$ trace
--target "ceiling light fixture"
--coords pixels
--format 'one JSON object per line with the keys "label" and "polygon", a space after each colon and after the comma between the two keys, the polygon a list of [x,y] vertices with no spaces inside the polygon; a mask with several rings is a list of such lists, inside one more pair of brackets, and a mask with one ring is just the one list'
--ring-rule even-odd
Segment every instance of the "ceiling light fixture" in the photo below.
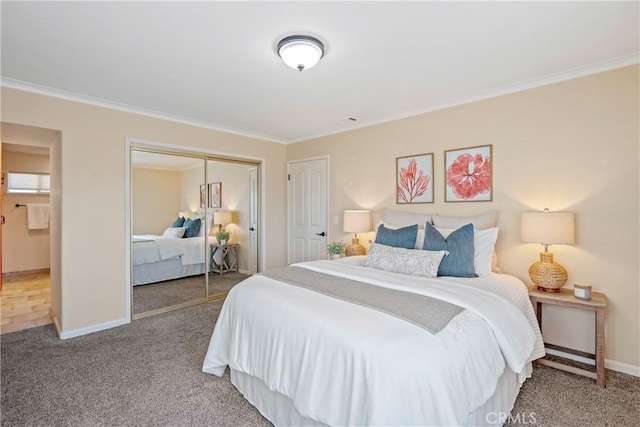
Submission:
{"label": "ceiling light fixture", "polygon": [[314,37],[302,35],[294,35],[286,37],[279,42],[277,48],[278,54],[289,67],[299,70],[300,72],[311,68],[317,64],[324,54],[324,44]]}

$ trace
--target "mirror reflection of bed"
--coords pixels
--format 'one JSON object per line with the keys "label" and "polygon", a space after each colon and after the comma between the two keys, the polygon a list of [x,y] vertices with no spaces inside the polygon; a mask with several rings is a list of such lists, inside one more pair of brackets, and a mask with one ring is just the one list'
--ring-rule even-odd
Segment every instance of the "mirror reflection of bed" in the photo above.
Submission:
{"label": "mirror reflection of bed", "polygon": [[[229,290],[251,273],[250,260],[256,257],[257,245],[252,245],[251,226],[252,206],[257,203],[257,191],[252,191],[250,170],[258,165],[210,159],[200,156],[180,155],[155,152],[134,148],[131,153],[131,198],[132,216],[131,257],[132,307],[133,319],[140,318],[225,297]],[[231,234],[227,244],[234,249],[225,248],[226,259],[220,260],[220,248],[215,236],[222,227]],[[231,222],[227,224],[214,224],[214,212],[226,211]],[[222,271],[212,271],[223,261],[235,268]]]}

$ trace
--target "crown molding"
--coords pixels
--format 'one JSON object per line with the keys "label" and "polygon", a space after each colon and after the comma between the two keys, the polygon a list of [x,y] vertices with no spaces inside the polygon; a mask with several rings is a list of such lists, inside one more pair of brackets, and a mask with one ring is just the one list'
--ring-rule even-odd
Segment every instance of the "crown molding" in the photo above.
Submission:
{"label": "crown molding", "polygon": [[266,135],[230,128],[215,124],[151,110],[52,88],[5,77],[0,78],[0,86],[16,89],[97,106],[161,119],[203,128],[276,143],[287,144],[292,144],[341,133],[411,117],[513,93],[561,82],[640,63],[640,54],[635,53],[575,68],[535,79],[519,82],[498,88],[443,103],[423,109],[410,111],[397,114],[378,120],[363,121],[352,125],[347,129],[342,127],[302,137],[287,140]]}
{"label": "crown molding", "polygon": [[640,63],[640,54],[636,53],[584,66],[578,67],[565,71],[548,75],[540,78],[520,82],[454,100],[423,109],[400,113],[383,119],[359,122],[346,129],[336,129],[293,140],[287,141],[286,144],[291,144],[351,131],[358,129],[411,117],[496,97],[565,81],[633,65]]}
{"label": "crown molding", "polygon": [[183,117],[175,115],[116,102],[53,88],[19,80],[4,77],[0,77],[0,86],[38,94],[63,99],[96,106],[160,119],[207,129],[277,143],[284,144],[288,142],[286,141],[266,135],[244,131],[198,120]]}

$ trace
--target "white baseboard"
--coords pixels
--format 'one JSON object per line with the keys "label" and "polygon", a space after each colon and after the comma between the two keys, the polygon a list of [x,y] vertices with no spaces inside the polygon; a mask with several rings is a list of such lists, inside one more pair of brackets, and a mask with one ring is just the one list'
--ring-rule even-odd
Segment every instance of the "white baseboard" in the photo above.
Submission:
{"label": "white baseboard", "polygon": [[[605,368],[637,377],[640,377],[640,366],[636,366],[612,360],[608,359],[605,359]],[[557,356],[583,363],[591,365],[595,365],[595,361],[591,359],[586,358],[557,350],[549,349],[545,349],[546,353]]]}
{"label": "white baseboard", "polygon": [[250,275],[250,274],[248,270],[240,269],[239,268],[239,273],[245,274],[246,275]]}
{"label": "white baseboard", "polygon": [[130,319],[126,318],[116,320],[86,327],[76,329],[68,331],[62,332],[58,328],[60,339],[66,339],[73,338],[84,335],[104,330],[123,325],[130,323]]}

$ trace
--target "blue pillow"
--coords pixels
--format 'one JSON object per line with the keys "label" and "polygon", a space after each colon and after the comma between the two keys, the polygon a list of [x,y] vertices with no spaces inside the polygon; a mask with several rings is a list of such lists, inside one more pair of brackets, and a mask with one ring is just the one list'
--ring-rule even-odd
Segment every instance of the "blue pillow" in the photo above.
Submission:
{"label": "blue pillow", "polygon": [[376,235],[375,242],[381,244],[388,246],[410,249],[414,249],[418,230],[418,224],[398,229],[390,229],[381,224],[378,228]]}
{"label": "blue pillow", "polygon": [[185,227],[185,232],[183,236],[185,238],[194,237],[198,236],[199,231],[201,226],[201,220],[202,219],[198,218],[193,220],[188,219],[184,221],[183,227]]}
{"label": "blue pillow", "polygon": [[442,259],[438,271],[438,276],[467,277],[477,277],[474,265],[474,229],[473,224],[468,224],[454,231],[445,239],[439,231],[429,223],[425,224],[425,236],[423,249],[432,251],[445,250],[450,253]]}
{"label": "blue pillow", "polygon": [[185,223],[185,218],[183,217],[178,217],[171,225],[170,227],[173,228],[183,227],[184,221]]}

